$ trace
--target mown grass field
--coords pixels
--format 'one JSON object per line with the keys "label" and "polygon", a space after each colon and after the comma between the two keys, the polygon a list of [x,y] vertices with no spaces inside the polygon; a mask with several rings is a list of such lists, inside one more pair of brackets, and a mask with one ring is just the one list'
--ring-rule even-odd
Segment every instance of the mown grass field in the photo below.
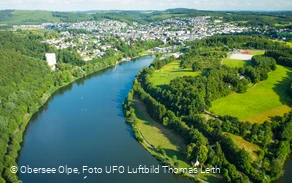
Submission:
{"label": "mown grass field", "polygon": [[200,74],[200,72],[193,72],[192,69],[188,68],[184,69],[180,68],[180,64],[177,60],[177,62],[172,62],[166,65],[159,70],[156,70],[152,77],[151,76],[151,81],[155,86],[159,86],[161,87],[165,86],[169,84],[171,80],[175,79],[176,77],[191,76],[195,76]]}
{"label": "mown grass field", "polygon": [[139,130],[143,135],[146,140],[154,147],[156,148],[160,146],[164,149],[168,158],[172,159],[174,155],[176,155],[178,160],[179,166],[182,167],[187,167],[191,166],[186,162],[186,160],[181,153],[180,150],[184,152],[186,149],[186,145],[181,137],[165,127],[159,123],[153,120],[148,114],[144,105],[140,100],[136,99],[134,103],[134,107],[137,118],[138,121],[137,126]]}
{"label": "mown grass field", "polygon": [[247,141],[241,137],[230,133],[228,133],[232,138],[236,144],[237,144],[240,149],[242,149],[242,148],[246,150],[251,156],[253,160],[257,160],[258,156],[257,152],[261,149],[258,145],[252,143]]}
{"label": "mown grass field", "polygon": [[234,93],[228,96],[219,99],[212,102],[212,107],[210,110],[217,114],[222,115],[229,115],[238,117],[241,120],[245,121],[247,120],[253,123],[262,123],[266,120],[270,120],[270,117],[278,115],[281,116],[290,110],[291,101],[287,93],[289,82],[292,75],[291,69],[278,65],[277,64],[277,69],[269,74],[269,78],[265,81],[263,81],[248,89],[247,93],[240,94]]}
{"label": "mown grass field", "polygon": [[239,67],[237,68],[245,66],[252,65],[251,61],[250,60],[246,61],[247,60],[243,60],[229,59],[227,58],[222,60],[222,64],[226,65],[230,67]]}
{"label": "mown grass field", "polygon": [[251,51],[250,54],[253,55],[264,55],[265,52],[263,51]]}

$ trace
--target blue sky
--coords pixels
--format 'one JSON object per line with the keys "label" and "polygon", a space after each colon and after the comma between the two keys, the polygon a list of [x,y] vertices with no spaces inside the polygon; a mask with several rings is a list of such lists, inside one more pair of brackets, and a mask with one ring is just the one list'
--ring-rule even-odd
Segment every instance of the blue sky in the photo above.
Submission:
{"label": "blue sky", "polygon": [[0,9],[28,9],[33,10],[38,9],[45,10],[68,11],[96,10],[163,10],[171,8],[191,8],[203,10],[292,10],[292,0],[0,0]]}

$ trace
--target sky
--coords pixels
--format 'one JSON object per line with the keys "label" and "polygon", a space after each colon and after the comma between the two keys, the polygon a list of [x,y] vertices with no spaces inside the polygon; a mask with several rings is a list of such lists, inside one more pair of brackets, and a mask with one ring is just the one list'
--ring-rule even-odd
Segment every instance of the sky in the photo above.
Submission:
{"label": "sky", "polygon": [[38,10],[68,11],[100,10],[163,10],[173,8],[189,8],[203,10],[292,10],[292,0],[0,0],[0,9],[15,9]]}

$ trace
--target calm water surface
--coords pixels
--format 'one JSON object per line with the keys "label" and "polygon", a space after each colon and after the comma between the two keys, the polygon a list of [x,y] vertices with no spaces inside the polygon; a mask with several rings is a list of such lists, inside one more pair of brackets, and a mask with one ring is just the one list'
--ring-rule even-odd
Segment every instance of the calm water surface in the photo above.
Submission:
{"label": "calm water surface", "polygon": [[[40,111],[33,116],[28,126],[24,136],[24,140],[18,161],[18,166],[29,165],[30,167],[49,168],[57,168],[61,165],[71,167],[76,167],[81,170],[82,166],[97,167],[102,167],[114,165],[119,165],[135,167],[142,165],[158,165],[158,161],[149,154],[134,138],[130,127],[125,123],[122,111],[122,103],[128,92],[131,88],[134,77],[142,67],[147,66],[153,61],[154,57],[147,56],[128,63],[124,63],[118,66],[116,71],[112,68],[77,81],[70,85],[57,91],[54,95]],[[181,177],[163,173],[157,174],[78,174],[73,175],[59,174],[25,174],[19,173],[20,180],[24,183],[78,183],[82,182],[107,183],[162,183],[164,182],[171,183],[192,182],[189,180]],[[86,180],[83,176],[87,176]]]}
{"label": "calm water surface", "polygon": [[286,162],[284,168],[285,172],[284,170],[284,175],[278,180],[272,182],[274,183],[291,183],[292,181],[292,156],[290,156],[288,160]]}
{"label": "calm water surface", "polygon": [[[150,65],[154,58],[148,56],[129,62],[124,63],[118,66],[116,71],[113,68],[91,75],[57,91],[47,103],[32,118],[25,133],[23,146],[20,152],[18,163],[19,167],[25,165],[32,167],[45,168],[56,168],[67,165],[68,167],[75,168],[82,170],[82,166],[95,167],[101,167],[118,165],[136,167],[140,165],[155,166],[159,165],[158,161],[149,154],[134,138],[130,127],[125,123],[122,111],[122,102],[131,88],[134,77],[142,67]],[[172,183],[191,182],[190,180],[170,174],[104,174],[74,174],[70,175],[62,174],[18,174],[23,183],[78,183],[82,182],[107,183]],[[273,183],[288,183],[292,182],[292,156],[285,164],[285,175]],[[86,180],[83,176],[87,176]]]}

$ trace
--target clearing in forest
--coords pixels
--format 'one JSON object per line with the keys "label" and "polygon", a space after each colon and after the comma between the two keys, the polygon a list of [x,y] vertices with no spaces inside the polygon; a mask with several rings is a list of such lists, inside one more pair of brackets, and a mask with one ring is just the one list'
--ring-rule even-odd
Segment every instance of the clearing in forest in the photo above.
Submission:
{"label": "clearing in forest", "polygon": [[290,79],[292,75],[291,69],[283,66],[277,65],[277,69],[269,73],[269,76],[267,80],[261,82],[250,88],[246,92],[242,94],[234,93],[222,98],[216,100],[212,102],[212,107],[210,110],[219,115],[229,115],[237,117],[241,120],[245,121],[247,120],[253,123],[262,123],[266,120],[270,120],[271,117],[276,116],[281,116],[285,113],[290,111],[291,102],[290,98],[287,93],[288,88],[290,83]]}
{"label": "clearing in forest", "polygon": [[251,65],[252,65],[251,61],[249,60],[241,60],[231,59],[225,58],[227,59],[223,59],[222,64],[226,65],[230,67],[237,67],[237,68],[246,66]]}
{"label": "clearing in forest", "polygon": [[241,137],[230,133],[229,134],[234,141],[238,146],[241,150],[242,148],[244,149],[250,154],[253,160],[257,160],[258,156],[257,154],[259,150],[260,151],[261,148],[257,145],[247,141]]}
{"label": "clearing in forest", "polygon": [[176,62],[172,62],[162,67],[160,70],[156,70],[151,78],[151,82],[156,86],[162,87],[167,86],[170,82],[172,80],[178,77],[189,76],[195,76],[200,74],[202,72],[195,72],[190,68],[186,68],[184,69],[180,67],[180,65],[179,61],[174,61]]}

